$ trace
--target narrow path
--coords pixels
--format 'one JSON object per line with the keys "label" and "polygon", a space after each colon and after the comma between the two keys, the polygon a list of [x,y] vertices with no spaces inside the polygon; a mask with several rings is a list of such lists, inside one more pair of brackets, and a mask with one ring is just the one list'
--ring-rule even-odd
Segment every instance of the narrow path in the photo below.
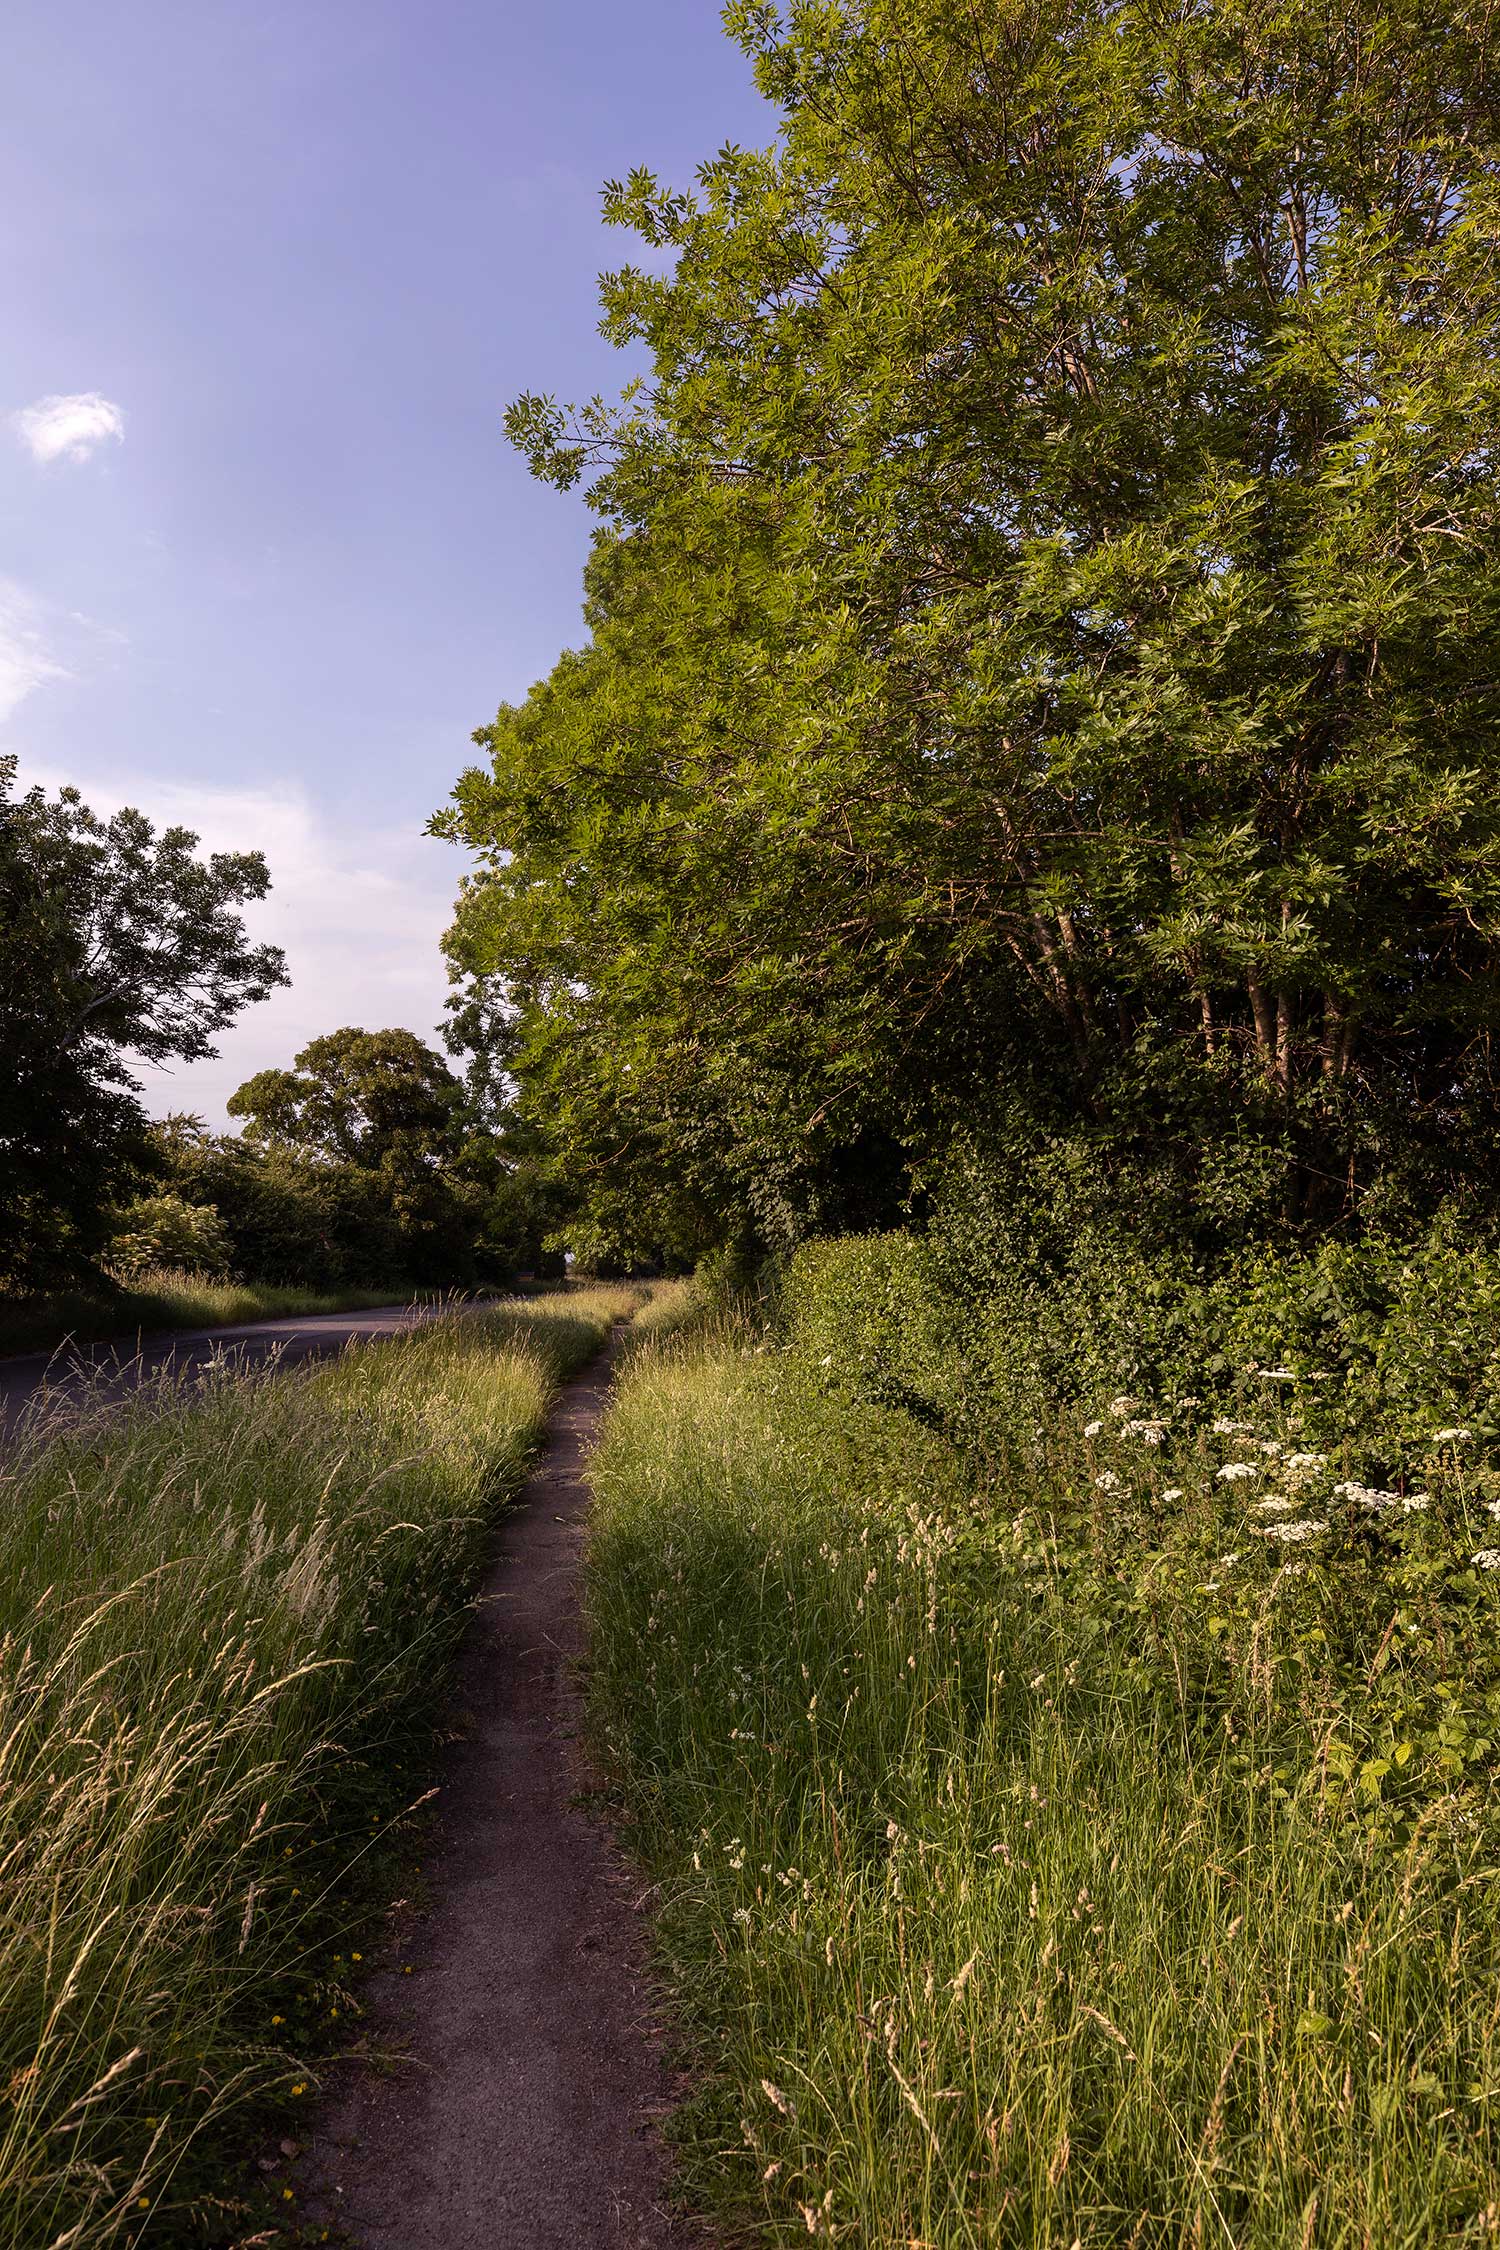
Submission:
{"label": "narrow path", "polygon": [[397,1334],[416,1320],[431,1316],[431,1306],[395,1305],[325,1314],[286,1316],[230,1326],[171,1332],[0,1358],[0,1435],[27,1410],[63,1409],[84,1392],[125,1394],[165,1371],[188,1376],[224,1358],[248,1368],[275,1355],[284,1366],[336,1351],[350,1343]]}
{"label": "narrow path", "polygon": [[682,2250],[693,2239],[672,2226],[662,2208],[667,2163],[653,2122],[670,2100],[668,2073],[650,2025],[641,1928],[632,1885],[603,1828],[579,1807],[579,1694],[572,1675],[580,1643],[579,1560],[588,1501],[584,1462],[608,1386],[608,1353],[561,1394],[540,1461],[518,1505],[505,1516],[455,1694],[466,1731],[441,1776],[439,1835],[427,1864],[431,1902],[366,1991],[370,2042],[410,2057],[392,2076],[353,2066],[328,2100],[304,2169],[303,2207],[363,2250]]}

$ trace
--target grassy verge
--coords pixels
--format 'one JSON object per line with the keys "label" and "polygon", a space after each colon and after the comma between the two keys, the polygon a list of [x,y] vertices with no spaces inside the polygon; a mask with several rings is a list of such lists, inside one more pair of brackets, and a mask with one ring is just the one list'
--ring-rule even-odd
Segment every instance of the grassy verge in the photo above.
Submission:
{"label": "grassy verge", "polygon": [[[1497,1643],[1496,1577],[1470,1568],[1459,1471],[1415,1513],[1344,1505],[1345,1528],[1299,1550],[1255,1534],[1294,1506],[1267,1482],[1322,1474],[1266,1416],[1177,1442],[1177,1488],[1156,1492],[1160,1429],[1124,1412],[1054,1448],[1051,1485],[986,1491],[942,1439],[901,1414],[830,1393],[830,1371],[730,1339],[639,1354],[626,1371],[596,1466],[599,1504],[589,1566],[596,1720],[663,1892],[662,1942],[698,2052],[704,2090],[681,2119],[691,2185],[747,2214],[766,2241],[957,2246],[1409,2246],[1489,2239],[1500,2225],[1494,2110],[1500,2099],[1500,1841],[1475,1714],[1392,1740],[1387,1757],[1357,1755],[1372,1705],[1422,1710],[1465,1675],[1482,1714]],[[1247,1474],[1219,1474],[1226,1449]]]}
{"label": "grassy verge", "polygon": [[511,1304],[435,1323],[302,1375],[256,1376],[149,1394],[3,1457],[4,1569],[0,1574],[0,2240],[12,2250],[243,2235],[225,2153],[238,2119],[306,2106],[309,2059],[349,2007],[348,1964],[329,1951],[363,1857],[405,1800],[498,1502],[517,1484],[555,1382],[590,1355],[633,1294],[601,1290]]}
{"label": "grassy verge", "polygon": [[221,1326],[267,1318],[361,1309],[390,1304],[403,1294],[398,1290],[347,1289],[328,1293],[270,1284],[223,1282],[170,1268],[146,1270],[131,1282],[107,1293],[77,1291],[26,1297],[0,1296],[0,1355],[48,1349],[64,1341],[93,1342],[146,1332]]}

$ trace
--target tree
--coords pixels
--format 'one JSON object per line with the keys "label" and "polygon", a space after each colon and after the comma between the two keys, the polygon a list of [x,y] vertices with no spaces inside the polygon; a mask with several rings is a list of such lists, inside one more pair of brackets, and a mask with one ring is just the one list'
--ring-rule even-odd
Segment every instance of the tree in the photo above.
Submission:
{"label": "tree", "polygon": [[254,1141],[291,1147],[326,1159],[405,1171],[431,1170],[457,1151],[463,1090],[440,1056],[407,1029],[392,1029],[371,1033],[351,1026],[315,1039],[295,1057],[295,1068],[262,1070],[238,1089],[227,1104],[229,1115],[244,1119],[246,1136]]}
{"label": "tree", "polygon": [[245,1119],[245,1139],[273,1155],[297,1157],[332,1174],[343,1198],[385,1218],[391,1245],[381,1263],[385,1273],[446,1286],[474,1277],[474,1241],[483,1224],[484,1194],[461,1165],[467,1135],[463,1087],[440,1056],[412,1033],[401,1028],[374,1032],[348,1027],[314,1040],[296,1056],[293,1070],[263,1070],[237,1090],[227,1105],[230,1116]]}
{"label": "tree", "polygon": [[270,888],[264,859],[258,852],[197,856],[198,837],[178,826],[157,833],[142,813],[128,808],[103,821],[68,787],[51,799],[39,788],[15,795],[16,760],[0,757],[0,1281],[39,1282],[86,1265],[106,1237],[111,1189],[142,1153],[145,1120],[130,1062],[202,1059],[241,1009],[287,979],[279,949],[250,943],[238,908]]}
{"label": "tree", "polygon": [[782,1236],[903,1193],[902,1174],[984,1106],[1173,1165],[1200,1195],[1227,1147],[1266,1150],[1285,1217],[1328,1217],[1405,1152],[1434,1192],[1498,1163],[1488,1049],[1497,1013],[1500,666],[1500,206],[1495,23],[1463,0],[1219,0],[1193,11],[1137,0],[766,5],[728,11],[784,124],[771,151],[723,150],[683,195],[640,173],[606,190],[606,214],[645,237],[652,264],[605,277],[605,332],[650,351],[654,374],[614,412],[519,400],[509,425],[540,473],[564,486],[597,468],[588,645],[477,738],[486,754],[438,825],[482,855],[450,940],[458,971],[504,991],[518,1014],[518,1075],[584,1191],[611,1204],[693,1197],[706,1225]]}

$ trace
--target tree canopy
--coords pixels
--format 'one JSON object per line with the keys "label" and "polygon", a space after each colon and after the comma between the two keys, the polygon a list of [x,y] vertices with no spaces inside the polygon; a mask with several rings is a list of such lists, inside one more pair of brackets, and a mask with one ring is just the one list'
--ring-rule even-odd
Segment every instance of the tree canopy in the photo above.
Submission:
{"label": "tree canopy", "polygon": [[652,373],[614,408],[518,400],[509,427],[540,473],[565,486],[587,473],[600,524],[588,577],[589,644],[476,738],[485,753],[438,824],[481,855],[449,943],[457,972],[510,1004],[519,1078],[597,1214],[684,1237],[747,1222],[773,1241],[899,1198],[911,1170],[985,1109],[1146,1149],[1210,1200],[1229,1153],[1258,1152],[1284,1217],[1328,1216],[1405,1166],[1437,1190],[1496,1160],[1491,1072],[1500,845],[1494,745],[1500,713],[1500,174],[1493,20],[1463,0],[1220,0],[1189,10],[1155,0],[846,1],[775,8],[744,0],[727,17],[783,118],[772,149],[723,149],[682,193],[641,172],[606,188],[606,215],[642,235],[651,257],[603,279],[605,333],[648,350]]}
{"label": "tree canopy", "polygon": [[410,1031],[398,1028],[372,1032],[349,1026],[316,1039],[296,1055],[293,1069],[265,1069],[240,1086],[227,1105],[229,1115],[244,1119],[246,1138],[372,1168],[430,1169],[458,1150],[463,1089],[442,1058]]}

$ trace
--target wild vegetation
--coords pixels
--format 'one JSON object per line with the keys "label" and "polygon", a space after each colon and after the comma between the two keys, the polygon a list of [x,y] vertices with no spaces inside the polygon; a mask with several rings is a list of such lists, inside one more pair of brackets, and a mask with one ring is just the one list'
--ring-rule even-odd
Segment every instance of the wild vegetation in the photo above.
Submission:
{"label": "wild vegetation", "polygon": [[515,1486],[557,1379],[592,1353],[633,1292],[566,1293],[439,1321],[306,1374],[211,1376],[146,1392],[33,1432],[4,1456],[5,1566],[0,1603],[0,2240],[18,2250],[151,2239],[238,2239],[250,2224],[237,2160],[247,2117],[285,2134],[309,2105],[316,2057],[357,2007],[361,1867],[425,1780],[436,1696],[473,1592],[495,1511]]}
{"label": "wild vegetation", "polygon": [[[645,253],[603,280],[604,331],[646,367],[616,406],[519,398],[508,428],[537,471],[595,508],[585,644],[489,726],[436,827],[476,855],[448,940],[464,1082],[410,1034],[338,1031],[240,1090],[232,1141],[178,1121],[127,1160],[125,1050],[187,1054],[279,972],[230,912],[265,872],[33,797],[0,807],[0,999],[22,1060],[0,1141],[16,1151],[3,1272],[35,1283],[52,1245],[130,1270],[187,1242],[200,1268],[316,1286],[511,1270],[545,1241],[605,1266],[697,1271],[641,1323],[601,1451],[588,1583],[597,1732],[648,1860],[699,2088],[680,2123],[690,2182],[769,2239],[879,2245],[1414,2250],[1498,2233],[1500,1580],[1500,788],[1500,101],[1495,18],[1474,0],[928,0],[734,0],[725,16],[779,117],[772,147],[721,150],[683,192],[640,170],[604,193]],[[185,2149],[233,2104],[309,2082],[278,2021],[330,2020],[343,1986],[304,1967],[302,1905],[347,1858],[446,1644],[485,1513],[571,1344],[538,1362],[512,1323],[448,1327],[306,1381],[167,1403],[19,1460],[13,1632],[16,1928],[9,2162],[26,2218],[92,2239],[198,2190]],[[116,963],[104,896],[169,908],[177,952]],[[53,1085],[109,1159],[54,1196]]]}
{"label": "wild vegetation", "polygon": [[[1497,1430],[1437,1422],[1453,1370],[1384,1413],[1380,1441],[1391,1483],[1372,1482],[1368,1392],[1359,1367],[1223,1365],[1208,1391],[1111,1389],[1013,1412],[1001,1353],[1025,1365],[1033,1334],[944,1285],[925,1242],[827,1245],[793,1263],[770,1334],[745,1321],[641,1351],[627,1372],[599,1457],[589,1587],[596,1720],[663,1898],[661,1932],[701,2085],[679,2125],[693,2191],[762,2222],[767,2239],[955,2246],[1424,2244],[1485,2238],[1497,2224],[1497,1818],[1489,1776],[1500,1719]],[[912,1410],[965,1400],[987,1368],[992,1378],[982,1434]]]}
{"label": "wild vegetation", "polygon": [[1381,1219],[1420,1224],[1444,1199],[1494,1196],[1495,823],[1500,197],[1493,19],[1464,0],[1093,5],[754,5],[727,11],[782,128],[770,150],[723,149],[684,192],[641,171],[605,190],[606,216],[644,238],[644,259],[604,278],[604,331],[650,364],[617,409],[518,400],[510,428],[543,476],[594,479],[587,643],[488,729],[441,825],[481,857],[448,943],[471,987],[510,997],[509,1055],[591,1224],[622,1247],[787,1247],[810,1232],[897,1223],[975,1133],[1020,1151],[1061,1138],[1149,1181],[1158,1220],[1212,1246]]}

